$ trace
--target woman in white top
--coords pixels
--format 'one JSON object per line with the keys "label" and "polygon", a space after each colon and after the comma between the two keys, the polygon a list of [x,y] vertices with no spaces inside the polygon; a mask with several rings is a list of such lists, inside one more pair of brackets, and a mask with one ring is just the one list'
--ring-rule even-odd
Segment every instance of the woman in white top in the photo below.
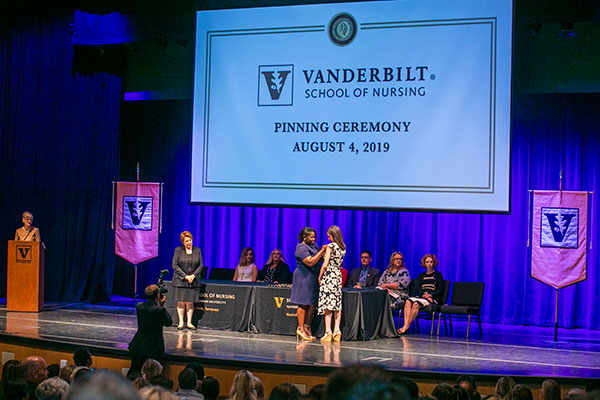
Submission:
{"label": "woman in white top", "polygon": [[258,270],[255,264],[254,252],[251,247],[246,247],[242,249],[240,260],[235,270],[233,281],[248,282],[256,282],[258,274]]}

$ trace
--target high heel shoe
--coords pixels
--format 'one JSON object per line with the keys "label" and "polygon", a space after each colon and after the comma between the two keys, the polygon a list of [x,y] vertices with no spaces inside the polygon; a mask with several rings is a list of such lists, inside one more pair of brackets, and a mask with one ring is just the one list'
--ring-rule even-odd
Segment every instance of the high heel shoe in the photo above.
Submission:
{"label": "high heel shoe", "polygon": [[334,342],[340,342],[341,340],[342,335],[341,331],[338,330],[333,333],[332,340]]}
{"label": "high heel shoe", "polygon": [[321,343],[330,343],[332,340],[332,333],[330,332],[326,332],[325,334],[320,340]]}
{"label": "high heel shoe", "polygon": [[316,338],[312,335],[311,326],[307,324],[305,324],[303,325],[304,331],[312,340],[316,340]]}
{"label": "high heel shoe", "polygon": [[300,330],[300,328],[297,328],[296,332],[296,336],[297,340],[302,340],[305,342],[310,342],[314,341],[314,338],[311,336],[306,334],[304,331]]}

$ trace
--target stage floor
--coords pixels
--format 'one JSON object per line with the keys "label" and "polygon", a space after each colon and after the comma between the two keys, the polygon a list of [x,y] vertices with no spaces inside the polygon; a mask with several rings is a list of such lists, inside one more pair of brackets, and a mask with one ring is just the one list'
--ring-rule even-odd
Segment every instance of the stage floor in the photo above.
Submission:
{"label": "stage floor", "polygon": [[[350,342],[330,345],[297,342],[294,337],[211,330],[179,331],[173,326],[164,330],[167,354],[175,359],[197,358],[202,362],[245,366],[254,368],[286,365],[286,369],[309,370],[326,372],[340,366],[355,364],[377,364],[391,370],[404,371],[408,377],[435,379],[433,374],[441,376],[466,373],[478,375],[534,377],[581,378],[600,377],[600,332],[578,329],[559,329],[559,342],[553,342],[553,328],[483,324],[484,337],[479,339],[477,324],[471,323],[471,339],[465,339],[466,322],[454,322],[454,337],[429,337],[429,323],[421,321],[421,334],[411,334],[397,338]],[[56,343],[65,346],[84,346],[127,357],[127,344],[136,331],[135,309],[131,305],[117,306],[77,304],[48,304],[42,313],[7,312],[5,304],[0,307],[0,335],[11,341],[40,342]]]}

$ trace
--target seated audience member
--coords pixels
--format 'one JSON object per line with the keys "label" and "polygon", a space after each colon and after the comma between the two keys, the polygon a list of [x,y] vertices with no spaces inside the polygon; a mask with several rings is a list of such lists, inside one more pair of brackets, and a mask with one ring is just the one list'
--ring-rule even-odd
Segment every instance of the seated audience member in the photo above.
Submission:
{"label": "seated audience member", "polygon": [[79,380],[88,380],[92,372],[89,368],[85,367],[75,367],[70,377],[71,385]]}
{"label": "seated audience member", "polygon": [[2,372],[2,376],[0,380],[0,400],[4,400],[4,389],[7,383],[11,381],[22,380],[24,379],[23,370],[21,363],[17,360],[7,360],[3,365]]}
{"label": "seated audience member", "polygon": [[17,379],[6,382],[3,393],[4,399],[11,400],[26,400],[35,399],[35,397],[29,397],[28,393],[29,387],[28,383],[23,379]]}
{"label": "seated audience member", "polygon": [[177,398],[174,394],[162,387],[156,386],[146,387],[142,388],[139,392],[139,397],[142,400],[177,400]]}
{"label": "seated audience member", "polygon": [[139,399],[139,395],[137,391],[130,381],[119,375],[109,370],[102,370],[91,374],[88,380],[80,380],[71,384],[63,399],[66,400],[90,400],[94,399],[111,400],[134,400]]}
{"label": "seated audience member", "polygon": [[516,383],[512,377],[502,377],[498,379],[495,388],[495,396],[503,399],[507,399],[512,389]]}
{"label": "seated audience member", "polygon": [[267,262],[263,268],[258,274],[257,280],[267,283],[280,284],[291,284],[292,280],[292,276],[290,272],[289,267],[285,262],[281,251],[279,248],[275,248],[271,253]]}
{"label": "seated audience member", "polygon": [[[331,373],[327,381],[324,398],[328,400],[345,400],[353,397],[354,394],[359,392],[364,388],[374,388],[381,385],[381,397],[375,397],[364,394],[368,397],[356,397],[367,399],[373,398],[384,399],[388,398],[398,400],[409,400],[408,396],[404,389],[394,384],[392,374],[381,367],[371,366],[351,366],[338,369]],[[386,397],[382,395],[390,391],[394,391],[396,397]]]}
{"label": "seated audience member", "polygon": [[254,375],[250,371],[246,370],[240,370],[235,375],[229,392],[230,400],[235,400],[256,399],[257,395],[256,393]]}
{"label": "seated audience member", "polygon": [[199,393],[200,391],[200,386],[205,376],[204,368],[203,367],[201,363],[197,362],[191,362],[187,364],[185,368],[189,368],[195,371],[197,376],[197,382],[196,389]]}
{"label": "seated audience member", "polygon": [[469,399],[474,400],[481,400],[481,397],[477,390],[477,385],[474,377],[469,375],[462,375],[457,378],[457,385],[463,388],[468,393]]}
{"label": "seated audience member", "polygon": [[421,260],[421,266],[427,269],[417,277],[415,286],[416,290],[416,296],[407,298],[404,308],[404,326],[398,329],[398,334],[402,335],[406,334],[410,326],[417,316],[419,311],[427,307],[432,304],[438,304],[444,289],[444,280],[442,275],[439,271],[435,270],[438,264],[438,258],[433,254],[426,254]]}
{"label": "seated audience member", "polygon": [[467,391],[462,387],[458,385],[457,384],[454,388],[455,398],[457,400],[471,400]]}
{"label": "seated audience member", "polygon": [[560,386],[555,380],[547,379],[543,381],[541,388],[541,396],[542,400],[561,400],[561,393]]}
{"label": "seated audience member", "polygon": [[255,264],[255,258],[253,249],[250,247],[246,247],[242,249],[242,250],[239,262],[235,269],[233,281],[250,282],[256,282],[258,274],[257,268]]}
{"label": "seated audience member", "polygon": [[219,383],[217,379],[211,376],[206,376],[202,381],[201,388],[201,392],[206,400],[215,400],[219,397],[220,387]]}
{"label": "seated audience member", "polygon": [[255,389],[256,391],[257,396],[257,400],[264,400],[266,399],[265,394],[265,390],[264,385],[261,379],[256,376],[254,376]]}
{"label": "seated audience member", "polygon": [[91,353],[87,349],[83,348],[78,348],[74,353],[73,359],[76,367],[82,366],[83,367],[91,368],[93,362]]}
{"label": "seated audience member", "polygon": [[405,265],[402,253],[398,252],[393,252],[388,265],[386,269],[380,277],[377,287],[383,289],[387,290],[390,298],[390,305],[393,310],[400,310],[404,307],[406,299],[409,297],[409,285],[411,280],[409,272]]}
{"label": "seated audience member", "polygon": [[35,394],[35,390],[38,384],[47,379],[48,375],[47,364],[43,357],[37,356],[30,356],[23,360],[22,363],[24,380],[27,382],[29,399],[36,399]]}
{"label": "seated audience member", "polygon": [[150,382],[153,386],[159,386],[169,391],[172,391],[174,386],[174,381],[167,376],[163,374],[162,374],[153,378]]}
{"label": "seated audience member", "polygon": [[155,377],[161,375],[163,371],[163,367],[157,360],[151,359],[147,359],[142,366],[141,371],[142,377],[150,381]]}
{"label": "seated audience member", "polygon": [[314,386],[313,386],[308,393],[311,397],[314,400],[323,400],[324,398],[325,391],[326,385],[324,384],[318,384]]}
{"label": "seated audience member", "polygon": [[351,270],[346,286],[358,289],[367,288],[373,288],[378,285],[379,279],[381,274],[379,270],[371,265],[372,257],[370,250],[363,250],[360,255],[360,260],[361,266],[352,270]]}
{"label": "seated audience member", "polygon": [[563,400],[588,400],[588,395],[583,389],[577,388],[572,388],[567,392],[563,398]]}
{"label": "seated audience member", "polygon": [[414,400],[419,398],[419,387],[412,379],[404,377],[398,377],[394,376],[393,383],[404,388],[408,395],[410,399]]}
{"label": "seated audience member", "polygon": [[60,368],[59,364],[55,363],[54,363],[47,366],[48,374],[48,378],[57,377],[59,376]]}
{"label": "seated audience member", "polygon": [[61,400],[63,395],[68,391],[69,385],[68,383],[57,377],[52,377],[45,380],[38,385],[35,391],[38,400]]}
{"label": "seated audience member", "polygon": [[455,388],[451,385],[447,383],[443,382],[435,386],[431,394],[434,397],[438,400],[456,400],[456,395]]}
{"label": "seated audience member", "polygon": [[527,386],[522,384],[516,384],[512,389],[509,395],[509,400],[533,400],[533,397],[531,389]]}
{"label": "seated audience member", "polygon": [[195,371],[190,368],[185,368],[179,373],[178,377],[178,381],[179,389],[175,394],[178,399],[190,400],[195,399],[204,399],[204,396],[195,390],[197,385],[197,375]]}
{"label": "seated audience member", "polygon": [[274,387],[270,393],[269,400],[296,400],[301,394],[300,390],[295,386],[289,383],[283,383]]}
{"label": "seated audience member", "polygon": [[59,372],[59,377],[66,382],[70,384],[71,382],[70,378],[72,373],[75,368],[75,366],[71,364],[70,364],[61,368]]}

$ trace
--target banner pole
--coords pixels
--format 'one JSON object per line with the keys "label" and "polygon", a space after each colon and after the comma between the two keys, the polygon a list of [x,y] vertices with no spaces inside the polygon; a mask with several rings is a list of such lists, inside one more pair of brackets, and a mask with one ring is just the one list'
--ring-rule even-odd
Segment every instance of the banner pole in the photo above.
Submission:
{"label": "banner pole", "polygon": [[[139,183],[140,181],[139,174],[140,176],[140,165],[138,160],[136,167],[136,182]],[[562,172],[561,173],[562,175]]]}
{"label": "banner pole", "polygon": [[137,278],[138,280],[137,273],[137,264],[135,264],[133,265],[134,269],[134,303],[137,299]]}
{"label": "banner pole", "polygon": [[554,341],[557,342],[558,334],[558,303],[559,289],[556,289],[556,293],[555,310],[555,315],[554,334]]}

